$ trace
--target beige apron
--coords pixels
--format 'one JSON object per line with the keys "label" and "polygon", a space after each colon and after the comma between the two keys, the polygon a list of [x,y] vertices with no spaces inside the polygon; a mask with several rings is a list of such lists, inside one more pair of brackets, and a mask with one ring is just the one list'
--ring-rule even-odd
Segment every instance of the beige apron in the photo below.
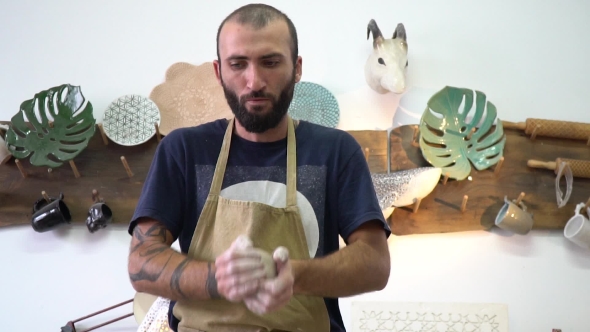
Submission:
{"label": "beige apron", "polygon": [[[256,202],[230,200],[219,196],[226,167],[235,119],[231,119],[227,128],[211,185],[210,191],[199,219],[189,249],[188,256],[197,260],[212,261],[230,247],[231,243],[241,234],[247,235],[255,246],[271,253],[280,245],[287,248],[292,259],[310,259],[307,243],[301,219],[296,202],[296,145],[293,121],[289,116],[288,120],[287,155],[287,195],[285,208],[279,208]],[[278,311],[260,316],[253,313],[242,303],[233,303],[223,299],[216,299],[201,301],[177,301],[172,312],[180,321],[177,332],[212,331],[232,332],[237,331],[283,331],[318,332],[329,331],[330,327],[329,317],[322,297],[297,295],[293,297],[287,305]]]}

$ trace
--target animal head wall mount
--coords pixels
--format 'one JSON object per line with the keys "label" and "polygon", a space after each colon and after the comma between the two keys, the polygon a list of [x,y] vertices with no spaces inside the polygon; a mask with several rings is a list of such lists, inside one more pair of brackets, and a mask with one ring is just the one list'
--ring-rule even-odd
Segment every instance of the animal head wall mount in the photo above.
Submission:
{"label": "animal head wall mount", "polygon": [[365,65],[365,77],[368,84],[372,89],[381,94],[390,92],[397,93],[404,93],[406,86],[406,69],[408,65],[407,52],[408,52],[407,37],[404,25],[400,22],[396,28],[391,39],[385,39],[382,34],[375,20],[372,18],[367,27],[367,40],[372,32],[373,36],[373,52],[368,58]]}

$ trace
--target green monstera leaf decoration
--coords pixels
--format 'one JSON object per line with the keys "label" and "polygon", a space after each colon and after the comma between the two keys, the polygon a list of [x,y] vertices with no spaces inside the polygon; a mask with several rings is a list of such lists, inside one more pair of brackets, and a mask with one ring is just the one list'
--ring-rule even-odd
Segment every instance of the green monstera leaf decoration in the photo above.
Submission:
{"label": "green monstera leaf decoration", "polygon": [[36,94],[34,98],[21,103],[19,112],[12,117],[10,126],[6,134],[5,142],[9,150],[15,158],[22,159],[30,156],[30,164],[37,166],[57,167],[74,158],[87,147],[89,139],[95,134],[95,120],[93,116],[93,109],[91,103],[86,101],[82,94],[79,86],[64,84]]}
{"label": "green monstera leaf decoration", "polygon": [[[504,134],[501,120],[496,121],[497,113],[496,108],[491,102],[487,101],[484,93],[472,90],[447,86],[432,96],[428,102],[428,106],[422,116],[420,124],[420,148],[425,159],[434,166],[442,168],[442,174],[449,174],[449,178],[460,180],[467,178],[471,171],[471,162],[477,170],[483,170],[497,163],[502,156],[506,138]],[[471,120],[467,121],[468,115],[473,113]],[[476,110],[471,112],[474,105]]]}

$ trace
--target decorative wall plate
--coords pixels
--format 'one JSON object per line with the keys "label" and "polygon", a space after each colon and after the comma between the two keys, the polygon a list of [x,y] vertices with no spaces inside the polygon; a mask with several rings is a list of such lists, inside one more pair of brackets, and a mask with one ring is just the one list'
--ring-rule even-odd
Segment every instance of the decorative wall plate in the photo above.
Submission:
{"label": "decorative wall plate", "polygon": [[183,62],[173,64],[167,71],[164,82],[153,89],[149,98],[154,101],[160,110],[161,118],[160,132],[164,135],[169,134],[172,130],[183,127],[189,127],[213,121],[222,118],[232,118],[233,114],[225,98],[223,89],[217,80],[212,62],[207,62],[197,66]]}
{"label": "decorative wall plate", "polygon": [[21,103],[19,112],[12,117],[10,126],[5,136],[6,146],[15,158],[22,159],[30,156],[30,164],[37,166],[57,167],[74,158],[86,148],[90,139],[95,134],[95,122],[92,105],[82,94],[80,87],[64,84],[37,93],[34,98]]}
{"label": "decorative wall plate", "polygon": [[147,141],[156,134],[155,124],[160,125],[160,113],[158,108],[154,102],[145,97],[138,95],[125,95],[112,102],[104,112],[103,122],[103,126],[105,133],[109,139],[118,144],[126,146],[132,146],[141,144]]}
{"label": "decorative wall plate", "polygon": [[[486,100],[486,95],[479,91],[475,91],[475,98],[472,90],[447,86],[431,97],[420,121],[420,146],[423,156],[431,165],[442,168],[443,175],[448,173],[450,178],[464,180],[471,172],[471,162],[477,170],[484,170],[497,163],[502,156],[506,138],[501,120],[495,121],[497,113],[496,108],[492,103]],[[473,117],[469,122],[466,118],[472,110],[472,106],[475,106]]]}
{"label": "decorative wall plate", "polygon": [[333,128],[337,126],[339,121],[339,106],[337,100],[329,90],[318,84],[310,82],[300,82],[295,85],[294,95],[288,111],[290,115],[293,119],[306,121],[324,126]]}

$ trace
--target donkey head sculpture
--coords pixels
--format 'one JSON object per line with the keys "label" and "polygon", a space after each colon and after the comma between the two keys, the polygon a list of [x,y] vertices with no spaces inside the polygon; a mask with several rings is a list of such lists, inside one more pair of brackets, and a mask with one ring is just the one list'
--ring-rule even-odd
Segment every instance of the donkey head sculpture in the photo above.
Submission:
{"label": "donkey head sculpture", "polygon": [[369,23],[367,29],[367,40],[372,32],[373,36],[373,52],[368,58],[365,65],[365,77],[368,84],[372,89],[379,93],[384,94],[388,92],[399,93],[404,93],[406,86],[405,77],[408,64],[407,55],[408,48],[406,32],[403,24],[399,23],[396,28],[391,39],[385,39],[382,34],[375,20],[373,18]]}

